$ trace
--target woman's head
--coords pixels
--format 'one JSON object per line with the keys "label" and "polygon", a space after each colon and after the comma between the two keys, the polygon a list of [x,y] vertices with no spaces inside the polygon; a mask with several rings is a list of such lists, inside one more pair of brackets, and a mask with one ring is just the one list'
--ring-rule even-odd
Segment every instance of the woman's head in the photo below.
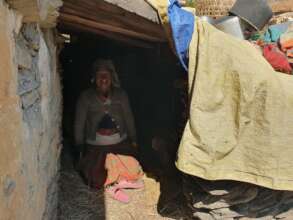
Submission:
{"label": "woman's head", "polygon": [[111,88],[112,84],[112,79],[111,74],[108,70],[104,69],[101,69],[96,72],[95,82],[98,90],[102,93],[105,94],[109,92]]}
{"label": "woman's head", "polygon": [[103,93],[104,94],[108,93],[111,90],[112,86],[119,87],[119,83],[118,78],[116,73],[115,68],[112,61],[110,60],[104,60],[100,59],[96,61],[95,62],[93,66],[93,76],[94,82],[99,92]]}

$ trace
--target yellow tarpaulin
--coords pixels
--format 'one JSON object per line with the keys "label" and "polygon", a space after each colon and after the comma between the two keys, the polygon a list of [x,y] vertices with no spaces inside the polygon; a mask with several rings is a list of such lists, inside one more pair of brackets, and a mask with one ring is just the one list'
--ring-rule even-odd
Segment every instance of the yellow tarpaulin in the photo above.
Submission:
{"label": "yellow tarpaulin", "polygon": [[205,22],[197,21],[192,41],[190,45],[189,66],[189,91],[191,99],[190,108],[190,116],[179,148],[177,166],[183,172],[210,180],[220,180],[227,179],[247,182],[274,189],[287,190],[293,190],[293,77],[281,73],[277,73],[255,48],[247,42],[240,40],[221,32]]}
{"label": "yellow tarpaulin", "polygon": [[192,41],[189,48],[189,77],[190,115],[179,148],[177,166],[182,172],[210,180],[234,180],[247,182],[274,189],[285,190],[293,190],[293,77],[285,74],[275,72],[258,51],[246,41],[239,40],[216,29],[211,25],[196,18],[196,23]]}

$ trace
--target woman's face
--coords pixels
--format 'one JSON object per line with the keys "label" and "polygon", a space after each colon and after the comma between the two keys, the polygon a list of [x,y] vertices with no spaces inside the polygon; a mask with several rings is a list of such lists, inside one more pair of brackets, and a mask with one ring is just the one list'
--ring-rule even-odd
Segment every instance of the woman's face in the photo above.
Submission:
{"label": "woman's face", "polygon": [[103,94],[105,94],[109,92],[110,91],[112,82],[111,77],[111,73],[107,70],[98,70],[96,74],[96,85],[99,91]]}

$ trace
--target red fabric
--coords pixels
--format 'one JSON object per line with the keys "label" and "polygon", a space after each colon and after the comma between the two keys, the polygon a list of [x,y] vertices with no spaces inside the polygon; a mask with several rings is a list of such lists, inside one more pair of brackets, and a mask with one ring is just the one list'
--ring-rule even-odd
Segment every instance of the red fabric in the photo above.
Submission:
{"label": "red fabric", "polygon": [[117,131],[116,129],[107,129],[101,128],[103,129],[99,129],[97,133],[101,135],[108,136],[110,136],[118,132]]}
{"label": "red fabric", "polygon": [[267,44],[269,45],[265,45],[263,50],[263,54],[266,59],[272,66],[275,70],[283,72],[290,74],[292,71],[292,69],[285,54],[279,50],[279,48],[274,44]]}

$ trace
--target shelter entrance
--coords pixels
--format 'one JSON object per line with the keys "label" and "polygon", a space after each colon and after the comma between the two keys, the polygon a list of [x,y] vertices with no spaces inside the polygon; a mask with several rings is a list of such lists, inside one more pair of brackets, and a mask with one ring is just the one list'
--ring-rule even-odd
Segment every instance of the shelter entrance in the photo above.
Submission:
{"label": "shelter entrance", "polygon": [[[182,113],[184,108],[182,100],[185,89],[186,76],[161,32],[162,30],[158,23],[131,13],[112,5],[103,3],[96,3],[102,11],[107,10],[114,16],[108,21],[109,15],[90,17],[92,10],[87,14],[83,14],[83,7],[76,8],[66,0],[61,12],[59,26],[59,31],[64,42],[59,58],[60,62],[63,91],[63,140],[62,169],[60,181],[62,190],[60,194],[59,205],[61,219],[70,219],[77,216],[82,219],[87,218],[82,214],[86,211],[90,217],[99,217],[100,220],[122,215],[117,213],[121,208],[108,200],[101,191],[93,194],[74,168],[81,156],[74,146],[74,124],[77,99],[84,90],[92,86],[92,65],[96,59],[109,59],[113,61],[122,87],[127,93],[134,116],[137,135],[137,141],[139,152],[139,161],[143,168],[146,175],[145,183],[146,189],[143,196],[133,195],[133,203],[126,209],[146,209],[143,219],[153,219],[153,215],[148,217],[150,208],[154,209],[160,220],[159,213],[164,216],[170,215],[177,218],[181,217],[182,213],[179,207],[178,198],[183,200],[183,196],[180,192],[180,178],[175,178],[178,174],[174,164],[175,156],[178,144],[178,129],[182,124]],[[100,30],[106,27],[99,24],[105,21],[107,30]],[[91,204],[81,208],[82,203]],[[113,210],[106,209],[106,207],[114,207]],[[137,20],[126,20],[130,17]],[[84,21],[84,26],[78,23]],[[68,197],[76,199],[69,201]],[[143,202],[143,206],[136,205]],[[149,203],[148,208],[143,207]],[[125,14],[126,18],[120,15]]]}
{"label": "shelter entrance", "polygon": [[103,1],[65,0],[61,9],[58,24],[59,31],[65,38],[65,44],[60,56],[61,64],[63,71],[64,118],[63,122],[64,136],[72,140],[72,126],[76,100],[82,91],[90,86],[91,73],[93,62],[99,58],[111,59],[114,63],[123,88],[128,94],[132,110],[134,114],[138,140],[143,161],[147,161],[148,157],[154,160],[154,153],[152,149],[152,137],[159,133],[168,133],[163,130],[174,130],[180,120],[182,111],[180,104],[180,80],[176,85],[175,80],[185,76],[177,59],[168,44],[166,33],[160,23],[156,10],[144,0],[116,1]]}
{"label": "shelter entrance", "polygon": [[[64,101],[63,122],[63,130],[64,140],[72,144],[73,138],[73,127],[76,102],[81,92],[92,86],[91,78],[92,66],[95,60],[99,58],[113,60],[121,83],[121,87],[127,92],[135,119],[141,158],[143,162],[148,166],[152,166],[156,163],[153,159],[157,156],[152,148],[152,141],[153,137],[173,128],[177,125],[180,115],[180,95],[178,91],[175,87],[175,82],[182,73],[180,67],[177,63],[175,58],[167,45],[155,45],[151,48],[147,48],[137,47],[91,34],[86,33],[66,32],[68,38],[70,35],[70,42],[66,43],[60,55],[62,70],[63,94]],[[153,163],[148,163],[150,159]]]}

